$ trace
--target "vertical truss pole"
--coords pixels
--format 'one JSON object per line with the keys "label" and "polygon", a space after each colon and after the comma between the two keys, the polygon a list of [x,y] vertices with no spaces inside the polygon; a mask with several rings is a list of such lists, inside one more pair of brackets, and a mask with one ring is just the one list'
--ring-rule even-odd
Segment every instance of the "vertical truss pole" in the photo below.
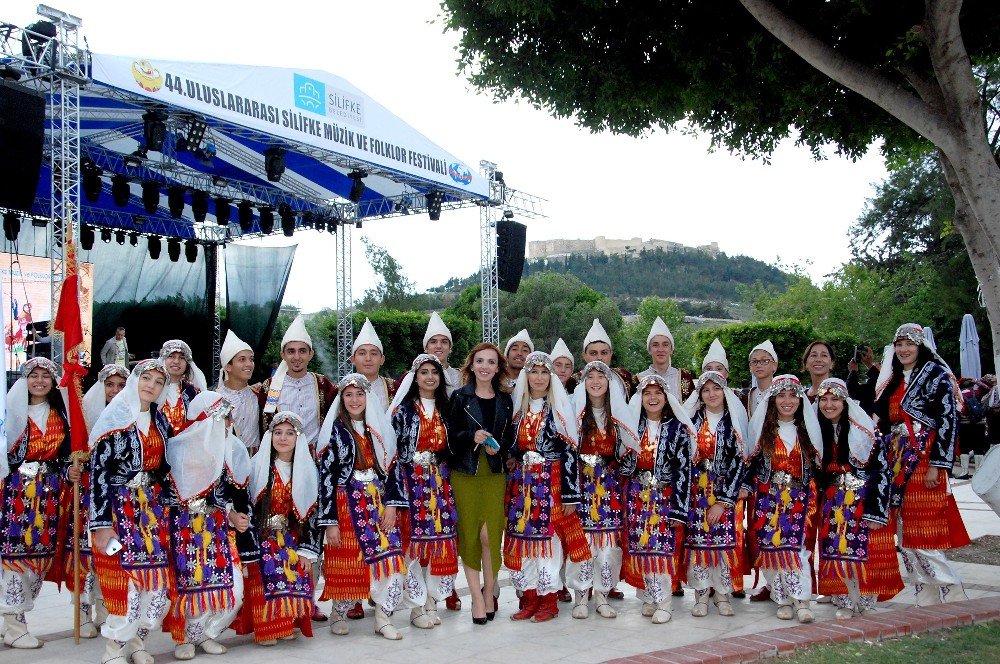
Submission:
{"label": "vertical truss pole", "polygon": [[210,388],[220,374],[221,330],[221,324],[218,306],[219,274],[219,245],[208,243],[203,245],[206,274],[206,305],[210,318],[212,333],[212,354],[209,367],[211,372],[207,378]]}
{"label": "vertical truss pole", "polygon": [[347,220],[339,227],[337,235],[337,343],[337,380],[351,372],[351,349],[354,343],[352,316],[351,253],[352,232],[353,224],[352,220]]}
{"label": "vertical truss pole", "polygon": [[480,172],[490,183],[490,199],[480,205],[480,221],[481,257],[480,270],[483,340],[499,346],[500,328],[499,316],[496,221],[497,212],[502,194],[500,189],[503,185],[495,181],[496,164],[486,161],[480,161]]}
{"label": "vertical truss pole", "polygon": [[[49,78],[49,98],[48,111],[50,126],[49,140],[51,175],[50,195],[52,219],[47,234],[51,271],[50,279],[51,321],[55,320],[61,286],[66,273],[66,241],[78,238],[80,211],[80,82],[83,71],[78,43],[77,26],[62,20],[54,20],[58,34],[48,48],[54,49],[51,72]],[[54,332],[50,325],[52,359],[58,366],[64,361],[64,349],[62,335]]]}

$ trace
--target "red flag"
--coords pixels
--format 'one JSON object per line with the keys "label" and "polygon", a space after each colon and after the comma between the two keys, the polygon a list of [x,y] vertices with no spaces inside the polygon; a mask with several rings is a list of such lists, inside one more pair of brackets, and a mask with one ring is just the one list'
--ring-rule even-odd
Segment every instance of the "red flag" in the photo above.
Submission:
{"label": "red flag", "polygon": [[60,386],[67,389],[68,399],[68,410],[72,451],[85,453],[89,450],[86,424],[82,403],[82,377],[87,374],[87,369],[79,363],[79,357],[84,339],[79,301],[79,289],[75,245],[68,241],[66,248],[67,252],[65,264],[66,274],[61,288],[58,309],[53,326],[55,330],[62,333],[64,339],[63,376]]}

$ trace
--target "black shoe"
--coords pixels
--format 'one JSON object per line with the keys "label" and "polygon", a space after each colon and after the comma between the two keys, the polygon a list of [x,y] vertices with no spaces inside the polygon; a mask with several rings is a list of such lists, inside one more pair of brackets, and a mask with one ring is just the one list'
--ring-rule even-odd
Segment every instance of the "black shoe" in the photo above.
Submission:
{"label": "black shoe", "polygon": [[746,597],[746,595],[745,591],[741,590],[737,591],[733,591],[731,595],[733,598],[742,599]]}
{"label": "black shoe", "polygon": [[489,621],[493,621],[496,615],[496,611],[494,610],[495,611],[487,612],[486,616],[486,620]]}
{"label": "black shoe", "polygon": [[681,588],[681,590],[677,590],[672,592],[672,596],[675,597],[682,597],[684,596],[684,592]]}
{"label": "black shoe", "polygon": [[472,617],[472,622],[477,625],[486,625],[489,618],[487,617],[480,618]]}

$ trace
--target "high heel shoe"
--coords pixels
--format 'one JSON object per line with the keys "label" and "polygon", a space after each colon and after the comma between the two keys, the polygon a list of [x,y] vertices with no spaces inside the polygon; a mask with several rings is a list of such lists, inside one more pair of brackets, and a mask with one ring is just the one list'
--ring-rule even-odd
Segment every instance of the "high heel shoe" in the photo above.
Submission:
{"label": "high heel shoe", "polygon": [[[496,614],[496,597],[491,597],[492,600],[495,606],[494,610],[486,613],[486,621],[494,621]],[[485,598],[485,585],[481,589],[482,594],[483,594]]]}
{"label": "high heel shoe", "polygon": [[488,617],[478,618],[477,618],[473,616],[472,618],[472,622],[477,625],[486,625],[489,618]]}

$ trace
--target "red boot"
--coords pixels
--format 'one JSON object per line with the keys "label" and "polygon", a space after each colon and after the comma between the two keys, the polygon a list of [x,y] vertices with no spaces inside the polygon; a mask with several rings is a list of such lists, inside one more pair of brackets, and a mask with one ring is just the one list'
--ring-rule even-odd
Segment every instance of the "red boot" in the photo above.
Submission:
{"label": "red boot", "polygon": [[537,610],[531,618],[532,622],[544,622],[555,618],[558,614],[558,608],[557,595],[555,592],[540,596],[540,602]]}
{"label": "red boot", "polygon": [[360,620],[365,617],[365,613],[363,608],[360,602],[356,602],[354,606],[346,613],[346,618],[353,620]]}
{"label": "red boot", "polygon": [[[539,609],[540,599],[535,589],[524,591],[521,602],[522,609],[511,615],[511,620],[527,620],[533,617]],[[552,594],[553,599],[556,596]]]}
{"label": "red boot", "polygon": [[563,586],[562,589],[557,592],[558,601],[565,603],[571,602],[573,598],[570,592],[566,586]]}
{"label": "red boot", "polygon": [[457,611],[461,610],[461,600],[457,594],[457,592],[453,590],[452,594],[445,600],[446,606],[448,610]]}

